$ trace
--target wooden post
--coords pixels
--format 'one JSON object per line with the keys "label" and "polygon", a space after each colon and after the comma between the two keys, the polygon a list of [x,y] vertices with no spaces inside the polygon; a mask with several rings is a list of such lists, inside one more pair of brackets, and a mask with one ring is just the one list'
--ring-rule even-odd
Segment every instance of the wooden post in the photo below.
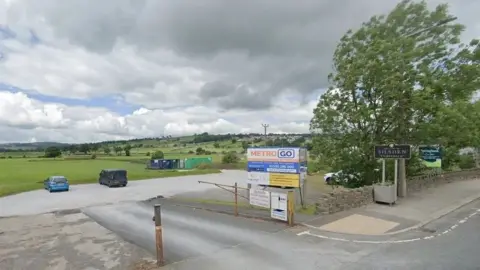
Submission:
{"label": "wooden post", "polygon": [[235,216],[238,216],[238,189],[237,182],[235,182],[234,189],[235,204],[234,208],[235,206]]}
{"label": "wooden post", "polygon": [[294,223],[295,209],[295,191],[288,191],[287,196],[287,211],[288,225],[290,226],[294,226],[295,222]]}
{"label": "wooden post", "polygon": [[157,203],[154,207],[155,230],[156,247],[157,257],[157,265],[159,266],[163,266],[164,264],[163,243],[162,226],[161,217],[161,205]]}

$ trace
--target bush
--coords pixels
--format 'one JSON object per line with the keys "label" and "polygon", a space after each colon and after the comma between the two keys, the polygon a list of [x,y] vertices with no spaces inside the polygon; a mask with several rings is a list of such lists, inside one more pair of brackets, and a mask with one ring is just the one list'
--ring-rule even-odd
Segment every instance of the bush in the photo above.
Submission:
{"label": "bush", "polygon": [[155,151],[151,156],[151,160],[162,159],[164,158],[164,154],[163,152],[159,150],[160,151]]}
{"label": "bush", "polygon": [[458,165],[460,168],[461,169],[471,169],[475,167],[475,161],[472,155],[460,155]]}
{"label": "bush", "polygon": [[227,152],[222,158],[222,163],[227,164],[231,164],[238,163],[240,159],[239,158],[236,154],[235,152]]}
{"label": "bush", "polygon": [[91,157],[91,159],[96,159],[97,158],[96,154],[92,154]]}
{"label": "bush", "polygon": [[146,156],[150,156],[150,152],[148,152],[147,151]]}
{"label": "bush", "polygon": [[187,154],[194,154],[195,152],[191,150],[187,152],[189,153]]}

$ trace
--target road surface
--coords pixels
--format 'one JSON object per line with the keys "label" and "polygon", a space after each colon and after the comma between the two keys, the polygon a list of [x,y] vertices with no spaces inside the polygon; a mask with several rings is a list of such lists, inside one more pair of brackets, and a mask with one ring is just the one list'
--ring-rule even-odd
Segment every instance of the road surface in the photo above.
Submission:
{"label": "road surface", "polygon": [[[345,269],[479,269],[480,263],[480,215],[471,215],[480,205],[477,201],[429,225],[437,231],[414,231],[400,235],[383,238],[383,242],[376,238],[373,243],[326,239],[302,233],[307,228],[299,227],[290,229],[283,224],[241,218],[178,206],[163,205],[162,219],[164,224],[165,256],[169,264],[163,269],[206,269],[210,270],[227,269]],[[137,202],[133,203],[127,202],[122,204],[91,207],[83,210],[86,215],[97,221],[101,225],[154,254],[153,206],[146,203]],[[447,233],[431,238],[429,237],[453,225],[458,224],[454,229],[449,229]],[[457,223],[468,215],[472,216],[465,222]],[[408,242],[412,237],[419,241]]]}
{"label": "road surface", "polygon": [[168,197],[189,192],[198,192],[208,190],[216,187],[211,185],[198,183],[199,180],[232,185],[236,182],[241,186],[246,186],[245,182],[247,178],[245,171],[228,170],[218,174],[200,175],[165,178],[134,181],[129,181],[128,186],[124,188],[110,188],[96,184],[72,185],[69,192],[54,193],[50,193],[44,190],[38,190],[9,196],[0,198],[0,217],[24,215],[31,215],[45,213],[62,210],[73,209],[95,205],[110,203],[116,203],[124,201],[137,201],[144,200],[161,195],[161,196]]}

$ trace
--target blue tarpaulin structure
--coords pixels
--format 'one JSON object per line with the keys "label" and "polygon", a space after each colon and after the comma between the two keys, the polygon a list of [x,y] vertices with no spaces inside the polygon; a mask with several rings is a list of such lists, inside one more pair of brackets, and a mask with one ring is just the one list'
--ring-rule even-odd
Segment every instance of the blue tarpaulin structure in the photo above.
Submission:
{"label": "blue tarpaulin structure", "polygon": [[150,162],[147,167],[150,169],[158,169],[162,170],[162,169],[166,170],[173,169],[179,169],[180,167],[180,160],[178,159],[159,159],[155,160],[150,160]]}

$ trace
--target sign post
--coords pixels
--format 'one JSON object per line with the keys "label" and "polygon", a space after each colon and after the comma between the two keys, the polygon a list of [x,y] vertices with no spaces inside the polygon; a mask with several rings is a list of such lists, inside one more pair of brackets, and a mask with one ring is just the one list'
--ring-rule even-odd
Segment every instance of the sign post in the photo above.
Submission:
{"label": "sign post", "polygon": [[386,172],[386,164],[385,159],[382,159],[382,184],[386,183],[385,182]]}
{"label": "sign post", "polygon": [[271,218],[285,221],[292,227],[294,223],[295,206],[298,193],[303,206],[305,193],[304,188],[306,180],[307,170],[307,151],[305,148],[293,147],[263,147],[261,148],[248,148],[247,151],[248,170],[247,175],[247,184],[251,185],[251,189],[249,193],[249,200],[251,205],[265,207],[269,207],[271,212]]}
{"label": "sign post", "polygon": [[385,186],[386,176],[386,159],[394,159],[394,176],[395,194],[399,195],[399,191],[398,186],[401,184],[404,191],[404,196],[406,196],[406,179],[401,179],[403,183],[399,183],[398,182],[398,173],[399,167],[398,169],[399,160],[411,159],[411,146],[403,144],[398,145],[394,144],[387,145],[376,145],[374,148],[374,157],[377,159],[382,159],[382,185]]}

